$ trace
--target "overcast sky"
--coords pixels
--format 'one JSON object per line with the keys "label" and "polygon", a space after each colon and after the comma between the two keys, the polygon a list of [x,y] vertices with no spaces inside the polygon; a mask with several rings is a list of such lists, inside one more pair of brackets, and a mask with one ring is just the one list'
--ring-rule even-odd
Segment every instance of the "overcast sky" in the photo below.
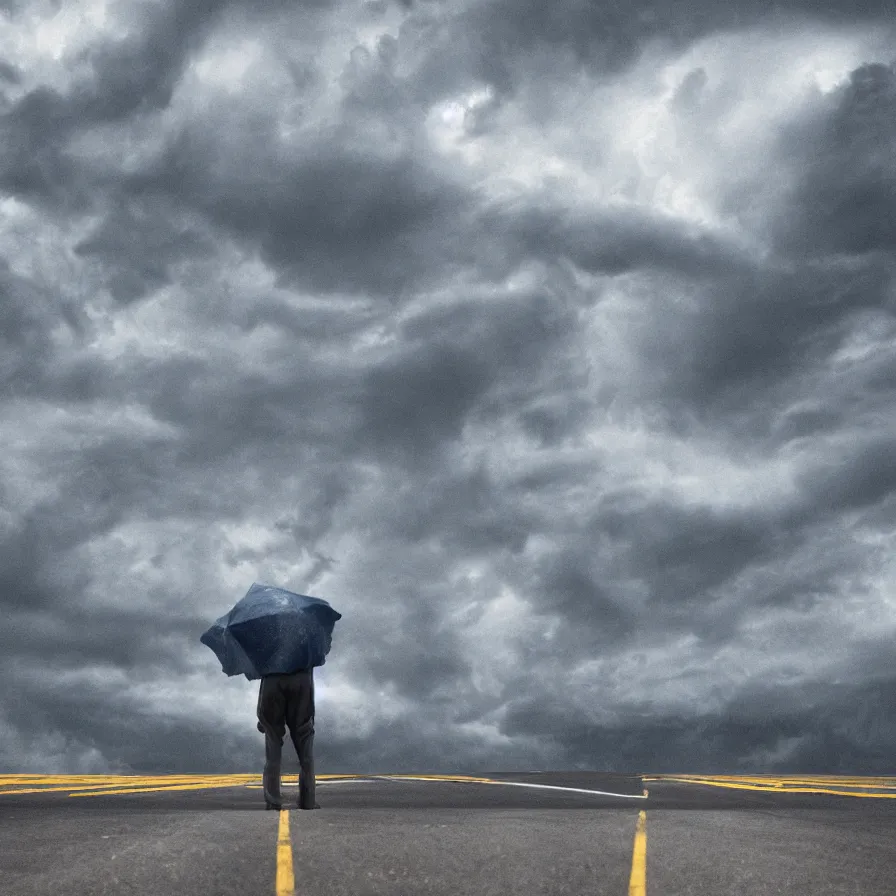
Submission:
{"label": "overcast sky", "polygon": [[260,771],[265,748],[254,724],[258,682],[226,677],[199,635],[257,581],[324,598],[343,615],[316,681],[318,773],[590,769],[626,772],[893,772],[896,741],[896,39],[890,0],[725,0],[346,2],[0,0],[0,771],[87,773]]}

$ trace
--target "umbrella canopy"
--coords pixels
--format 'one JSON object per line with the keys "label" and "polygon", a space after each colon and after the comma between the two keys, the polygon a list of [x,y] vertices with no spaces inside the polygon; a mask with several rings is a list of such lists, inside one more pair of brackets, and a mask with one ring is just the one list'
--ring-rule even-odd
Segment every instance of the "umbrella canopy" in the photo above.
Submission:
{"label": "umbrella canopy", "polygon": [[214,651],[228,677],[243,674],[251,681],[269,674],[286,673],[323,665],[330,649],[334,624],[342,616],[323,599],[294,593],[280,588],[254,583],[246,595],[224,616],[220,617],[200,638],[201,642]]}

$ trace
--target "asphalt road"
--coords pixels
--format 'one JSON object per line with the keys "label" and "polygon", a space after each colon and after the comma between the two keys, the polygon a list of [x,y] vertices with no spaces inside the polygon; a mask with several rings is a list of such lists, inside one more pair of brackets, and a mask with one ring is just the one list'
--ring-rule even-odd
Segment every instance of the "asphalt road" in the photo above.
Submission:
{"label": "asphalt road", "polygon": [[[378,894],[476,896],[551,894],[753,896],[780,894],[892,896],[896,889],[896,779],[638,777],[582,772],[556,772],[450,776],[318,776],[318,811],[265,811],[258,775],[127,778],[0,775],[0,894],[7,896],[129,894],[140,896],[311,896]],[[285,778],[284,799],[295,801],[296,777]]]}

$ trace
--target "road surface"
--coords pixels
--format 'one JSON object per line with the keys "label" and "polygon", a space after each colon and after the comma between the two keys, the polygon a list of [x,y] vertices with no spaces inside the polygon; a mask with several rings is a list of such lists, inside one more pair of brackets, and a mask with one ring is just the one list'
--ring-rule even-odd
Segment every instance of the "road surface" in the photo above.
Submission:
{"label": "road surface", "polygon": [[[582,771],[452,775],[318,775],[318,811],[265,811],[259,775],[122,777],[0,775],[0,893],[15,896],[130,894],[137,896],[366,896],[370,894],[461,896],[560,896],[676,896],[769,896],[773,894],[892,896],[896,889],[896,778],[720,778],[666,775],[625,776]],[[297,779],[284,777],[284,801],[295,802]]]}

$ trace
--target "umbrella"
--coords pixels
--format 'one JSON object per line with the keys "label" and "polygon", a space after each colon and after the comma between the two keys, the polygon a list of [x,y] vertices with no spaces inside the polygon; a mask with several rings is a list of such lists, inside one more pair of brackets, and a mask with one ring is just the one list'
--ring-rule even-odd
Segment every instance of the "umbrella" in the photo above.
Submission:
{"label": "umbrella", "polygon": [[224,616],[220,617],[200,638],[201,642],[214,651],[228,677],[243,674],[251,681],[269,674],[286,673],[323,665],[330,648],[334,624],[342,616],[323,599],[293,593],[281,588],[253,583],[246,595]]}

